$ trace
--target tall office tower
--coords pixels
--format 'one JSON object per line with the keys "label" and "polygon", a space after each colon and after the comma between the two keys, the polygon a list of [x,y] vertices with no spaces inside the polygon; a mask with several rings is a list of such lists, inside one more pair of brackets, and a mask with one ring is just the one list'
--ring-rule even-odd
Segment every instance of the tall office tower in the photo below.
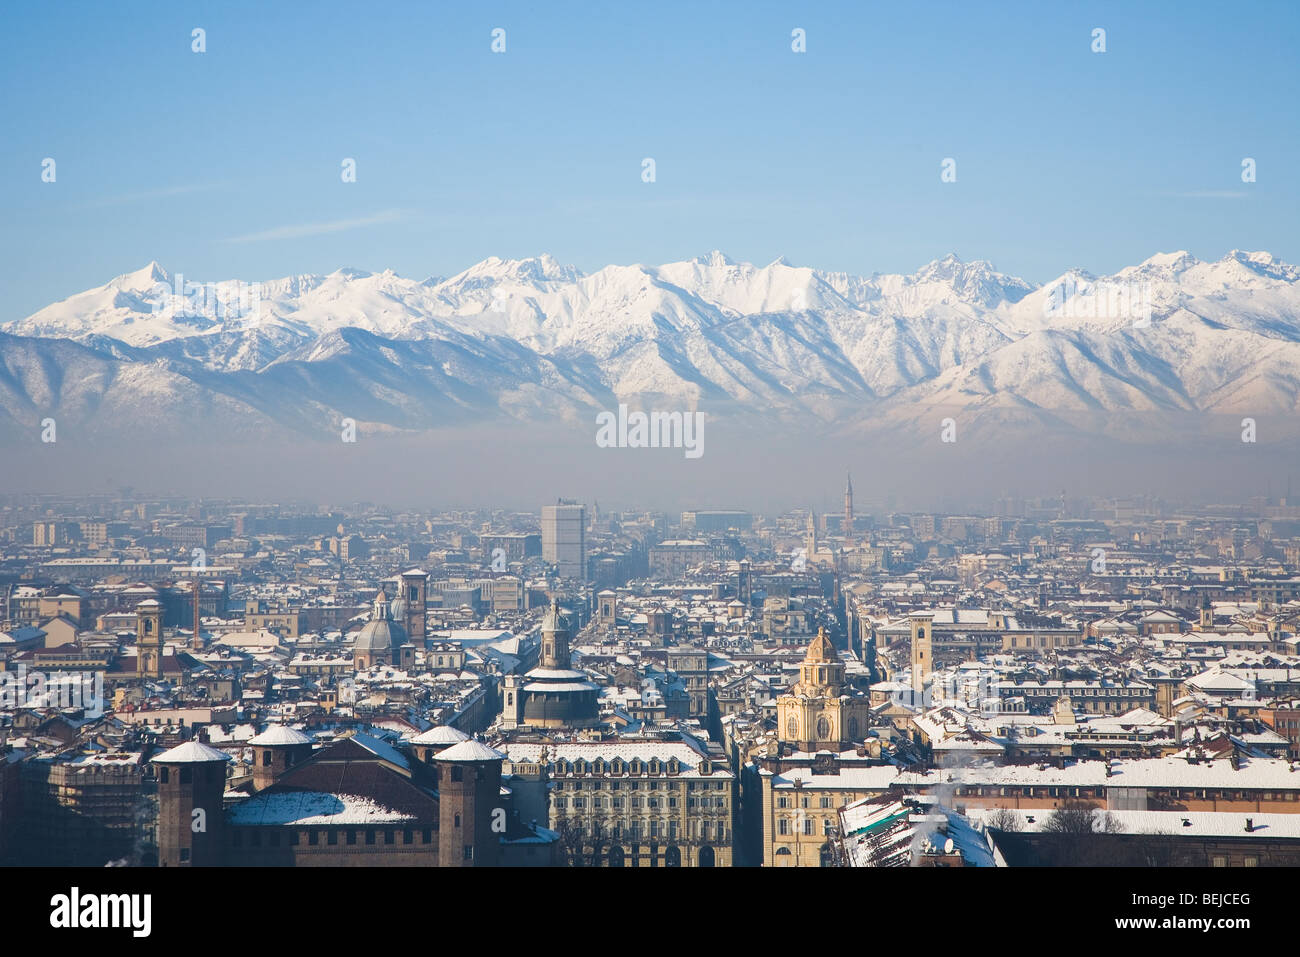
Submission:
{"label": "tall office tower", "polygon": [[586,580],[585,517],[585,506],[570,504],[543,506],[541,518],[542,532],[542,558],[555,565],[561,577]]}

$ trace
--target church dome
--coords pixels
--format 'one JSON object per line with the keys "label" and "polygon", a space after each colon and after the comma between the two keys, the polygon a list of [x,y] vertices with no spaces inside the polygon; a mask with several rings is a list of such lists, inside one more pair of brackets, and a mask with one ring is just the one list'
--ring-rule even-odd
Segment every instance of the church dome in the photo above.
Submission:
{"label": "church dome", "polygon": [[407,639],[404,627],[393,619],[386,593],[382,588],[375,599],[371,620],[364,625],[353,642],[353,654],[367,654],[390,653],[405,643]]}
{"label": "church dome", "polygon": [[838,661],[839,657],[830,641],[826,636],[823,628],[819,627],[817,636],[809,643],[805,659],[807,661]]}

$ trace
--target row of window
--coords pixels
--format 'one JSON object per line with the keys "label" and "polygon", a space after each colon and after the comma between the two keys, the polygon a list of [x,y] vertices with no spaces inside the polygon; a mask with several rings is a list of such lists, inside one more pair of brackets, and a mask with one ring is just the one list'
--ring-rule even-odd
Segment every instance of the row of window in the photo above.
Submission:
{"label": "row of window", "polygon": [[330,829],[291,830],[275,828],[244,830],[236,827],[230,831],[230,842],[233,847],[244,847],[244,834],[248,834],[248,846],[253,847],[299,846],[305,835],[308,846],[319,846],[323,835],[326,846],[339,845],[341,833],[344,845],[353,846],[362,843],[369,846],[380,844],[393,845],[400,841],[404,846],[418,843],[426,845],[433,843],[433,836],[438,830],[434,828],[414,829],[376,828],[340,830]]}
{"label": "row of window", "polygon": [[[1284,801],[1296,802],[1300,798],[1300,791],[1256,791],[1240,789],[1149,789],[1150,796],[1169,800]],[[1012,796],[1065,798],[1074,797],[1104,797],[1106,789],[1102,786],[1092,787],[1065,787],[1027,786],[1017,787],[977,786],[958,786],[954,791],[959,796],[998,797]]]}
{"label": "row of window", "polygon": [[[797,829],[797,822],[793,824],[790,818],[780,818],[777,823],[778,827],[778,834],[784,836],[789,835]],[[816,819],[806,816],[802,821],[802,834],[807,835],[813,835]],[[834,828],[834,818],[822,818],[821,831],[822,835],[830,835]]]}
{"label": "row of window", "polygon": [[598,758],[589,762],[584,759],[570,761],[563,759],[556,760],[553,766],[554,774],[583,774],[592,773],[599,774],[608,772],[615,774],[656,774],[665,773],[675,775],[691,769],[691,765],[681,763],[676,757],[664,762],[654,759],[644,762],[639,759],[628,761],[619,758],[615,758],[607,762],[603,759]]}
{"label": "row of window", "polygon": [[[592,821],[579,828],[583,835],[592,839],[637,840],[643,837],[650,838],[664,837],[669,840],[676,840],[680,837],[678,822],[673,821],[662,824],[657,821],[641,822],[635,821],[624,824],[619,822],[607,827],[600,821]],[[727,840],[728,826],[721,822],[699,821],[690,823],[687,833],[689,840],[721,841]]]}
{"label": "row of window", "polygon": [[[595,809],[601,809],[607,806],[616,810],[624,808],[624,798],[619,796],[610,797],[608,806],[602,796],[597,795],[590,798],[590,804],[586,798],[577,795],[571,799],[556,795],[552,800],[556,810],[571,807],[575,809],[583,809],[589,806]],[[635,809],[645,807],[652,810],[664,808],[675,809],[679,806],[677,797],[668,797],[666,802],[656,797],[646,797],[644,804],[639,796],[633,796],[630,801],[630,808]],[[718,796],[711,801],[706,797],[687,799],[686,805],[688,809],[706,810],[710,808],[724,809],[728,806],[725,797]]]}
{"label": "row of window", "polygon": [[[819,808],[826,809],[839,805],[832,803],[832,796],[824,795],[819,798]],[[777,800],[777,806],[781,808],[793,807],[792,803],[793,799],[785,796],[780,796]],[[800,807],[804,808],[808,808],[810,798],[805,795],[800,798]]]}
{"label": "row of window", "polygon": [[[720,780],[715,782],[703,781],[699,782],[689,781],[685,786],[687,791],[704,790],[723,791],[728,783]],[[618,791],[622,789],[623,781],[603,781],[597,780],[585,783],[586,789],[595,791],[607,788],[611,791]],[[662,782],[664,791],[679,791],[682,787],[676,782],[666,781]],[[569,789],[576,791],[584,791],[584,782],[579,780],[568,782]],[[660,781],[652,780],[647,783],[647,791],[660,791]],[[641,781],[628,781],[628,790],[638,792],[641,788]],[[566,789],[565,781],[554,781],[553,790],[558,792]]]}

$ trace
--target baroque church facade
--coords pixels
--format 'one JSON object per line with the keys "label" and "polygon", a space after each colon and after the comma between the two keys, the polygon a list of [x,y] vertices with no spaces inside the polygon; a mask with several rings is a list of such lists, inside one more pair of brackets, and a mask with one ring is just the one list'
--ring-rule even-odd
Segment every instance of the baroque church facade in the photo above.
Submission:
{"label": "baroque church facade", "polygon": [[777,700],[778,724],[778,740],[794,750],[813,753],[825,750],[838,753],[861,741],[869,724],[870,696],[845,691],[845,664],[820,628],[818,634],[809,645],[800,669],[799,681]]}

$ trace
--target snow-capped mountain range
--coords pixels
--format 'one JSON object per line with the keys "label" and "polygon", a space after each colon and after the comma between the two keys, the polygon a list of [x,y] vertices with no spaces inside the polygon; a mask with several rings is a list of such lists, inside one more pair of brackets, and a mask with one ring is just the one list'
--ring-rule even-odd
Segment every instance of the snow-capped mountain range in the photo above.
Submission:
{"label": "snow-capped mountain range", "polygon": [[379,429],[420,430],[503,419],[591,424],[593,412],[625,402],[650,409],[702,409],[711,414],[835,431],[867,423],[905,429],[940,410],[978,420],[1057,422],[1082,415],[1163,414],[1285,415],[1300,403],[1300,269],[1264,253],[1233,252],[1213,263],[1182,253],[1162,254],[1103,278],[1075,270],[1042,287],[948,255],[910,275],[858,276],[794,266],[782,259],[761,268],[714,254],[658,266],[608,266],[589,275],[545,255],[527,260],[488,259],[448,279],[418,280],[348,269],[247,284],[232,280],[196,286],[155,263],[0,327],[0,425],[25,433],[47,416],[100,432],[212,421],[245,434],[282,426],[305,434],[334,429],[343,416]]}

